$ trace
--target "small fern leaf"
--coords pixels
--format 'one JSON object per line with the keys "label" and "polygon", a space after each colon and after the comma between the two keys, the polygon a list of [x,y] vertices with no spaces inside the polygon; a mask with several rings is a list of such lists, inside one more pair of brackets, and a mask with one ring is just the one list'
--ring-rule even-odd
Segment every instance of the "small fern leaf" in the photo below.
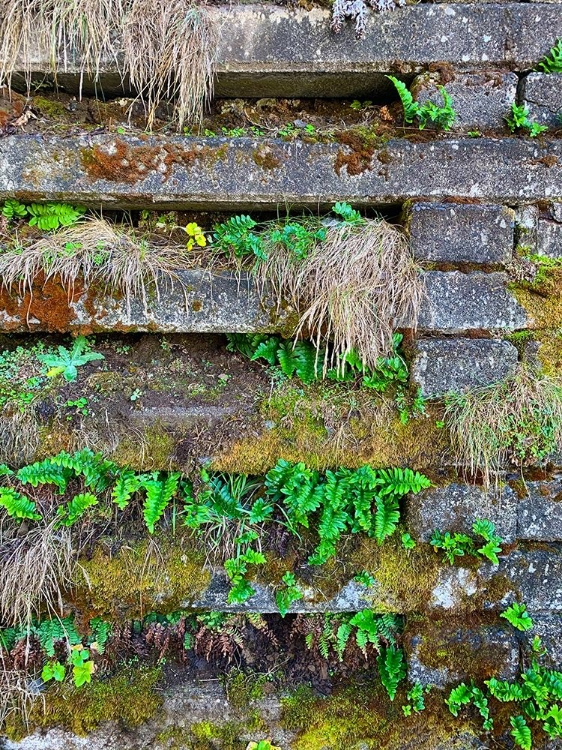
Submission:
{"label": "small fern leaf", "polygon": [[375,529],[375,538],[380,544],[388,537],[394,533],[400,518],[400,514],[397,501],[390,497],[376,498]]}
{"label": "small fern leaf", "polygon": [[117,505],[120,510],[124,510],[128,505],[132,496],[139,489],[142,480],[133,470],[125,469],[120,472],[111,494],[113,502]]}
{"label": "small fern leaf", "polygon": [[41,520],[42,516],[37,512],[35,503],[11,488],[5,487],[0,487],[0,507],[4,507],[10,517],[18,519]]}
{"label": "small fern leaf", "polygon": [[71,501],[64,507],[59,509],[60,525],[70,527],[85,513],[88,508],[98,504],[97,498],[91,493],[76,494]]}
{"label": "small fern leaf", "polygon": [[154,533],[155,526],[162,516],[171,499],[177,490],[180,476],[180,472],[175,472],[170,474],[164,479],[159,479],[154,476],[149,479],[144,479],[142,485],[146,492],[146,496],[143,508],[143,513],[146,525],[150,533]]}
{"label": "small fern leaf", "polygon": [[532,746],[532,738],[531,731],[526,722],[523,716],[519,715],[510,718],[510,723],[512,727],[511,735],[512,735],[517,746],[525,750],[531,750]]}

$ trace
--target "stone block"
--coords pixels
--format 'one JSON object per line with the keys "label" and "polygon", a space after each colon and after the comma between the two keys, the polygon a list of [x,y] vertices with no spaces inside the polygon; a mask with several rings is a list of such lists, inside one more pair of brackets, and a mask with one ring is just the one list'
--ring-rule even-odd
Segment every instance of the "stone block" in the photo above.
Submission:
{"label": "stone block", "polygon": [[488,273],[475,272],[471,273],[454,272],[446,273],[431,271],[424,275],[427,293],[427,298],[420,311],[418,326],[420,330],[428,330],[436,332],[461,333],[471,330],[496,331],[526,328],[528,314],[507,289],[507,275],[498,272]]}
{"label": "stone block", "polygon": [[448,338],[446,339],[420,339],[416,345],[416,354],[411,367],[411,378],[421,389],[424,396],[430,398],[442,396],[450,392],[460,392],[469,388],[491,384],[506,377],[516,366],[518,359],[517,349],[510,342],[486,339]]}
{"label": "stone block", "polygon": [[541,659],[541,663],[558,670],[562,670],[562,615],[558,614],[541,614],[533,616],[533,629],[521,634],[528,654],[531,650],[531,645],[534,637],[539,636],[547,652]]}
{"label": "stone block", "polygon": [[539,218],[537,236],[537,254],[553,258],[558,258],[562,257],[562,223]]}
{"label": "stone block", "polygon": [[494,491],[493,487],[487,491],[476,485],[452,483],[443,487],[432,488],[416,495],[409,496],[406,502],[406,521],[409,532],[420,541],[429,542],[434,530],[466,533],[470,534],[475,519],[488,519],[495,524],[497,534],[506,542],[512,542],[516,538],[517,520],[517,499],[514,492],[508,486]]}
{"label": "stone block", "polygon": [[414,203],[409,214],[409,225],[412,251],[417,260],[437,262],[501,264],[510,261],[513,252],[515,215],[512,209],[502,206],[462,204]]}
{"label": "stone block", "polygon": [[562,479],[558,478],[548,482],[526,481],[527,496],[519,500],[517,515],[517,539],[543,541],[562,541]]}
{"label": "stone block", "polygon": [[537,254],[537,242],[539,215],[539,210],[537,206],[531,205],[521,205],[516,207],[515,228],[516,251],[524,255]]}
{"label": "stone block", "polygon": [[562,114],[562,74],[530,73],[522,81],[522,102],[528,107],[530,119],[550,128],[560,127],[562,124],[559,119]]}
{"label": "stone block", "polygon": [[465,198],[492,204],[526,203],[562,197],[562,170],[554,167],[562,162],[562,141],[550,138],[540,142],[517,138],[493,139],[446,138],[417,143],[401,138],[380,145],[358,174],[352,148],[345,144],[290,142],[266,138],[195,138],[155,136],[136,137],[110,134],[85,135],[64,137],[26,135],[8,136],[0,139],[0,201],[23,194],[28,202],[51,200],[86,204],[99,209],[100,205],[107,209],[152,208],[156,210],[180,209],[241,210],[276,208],[278,204],[327,208],[337,201],[346,201],[358,206],[401,203],[408,199],[441,201],[451,198],[458,202]]}
{"label": "stone block", "polygon": [[499,574],[505,578],[505,595],[501,601],[497,601],[492,605],[495,609],[501,604],[507,604],[515,598],[525,603],[531,615],[538,613],[562,613],[562,547],[557,544],[544,545],[539,549],[530,548],[518,549],[501,559],[500,563]]}
{"label": "stone block", "polygon": [[[500,129],[505,127],[505,116],[510,112],[512,104],[516,101],[518,78],[514,73],[491,72],[481,73],[456,73],[452,80],[445,80],[445,89],[452,99],[452,105],[456,113],[456,118],[452,125],[452,130],[489,129]],[[422,104],[429,100],[441,107],[444,99],[437,87],[442,84],[441,76],[437,73],[424,73],[414,80],[412,87],[415,99]]]}
{"label": "stone block", "polygon": [[469,626],[456,619],[446,618],[407,623],[405,634],[405,644],[408,666],[408,678],[411,683],[418,682],[424,685],[432,685],[440,688],[469,679],[482,680],[495,676],[500,679],[511,680],[516,677],[519,666],[519,644],[513,628],[499,624],[477,624]]}

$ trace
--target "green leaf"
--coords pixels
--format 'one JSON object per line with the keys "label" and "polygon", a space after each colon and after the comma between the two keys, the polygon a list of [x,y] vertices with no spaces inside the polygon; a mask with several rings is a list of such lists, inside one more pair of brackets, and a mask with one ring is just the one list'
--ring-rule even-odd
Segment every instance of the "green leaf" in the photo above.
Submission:
{"label": "green leaf", "polygon": [[533,622],[526,609],[526,605],[524,604],[514,603],[499,616],[508,620],[512,626],[521,631],[527,631],[533,627]]}
{"label": "green leaf", "polygon": [[41,520],[42,516],[37,511],[35,502],[30,500],[13,489],[8,487],[0,487],[0,507],[4,507],[10,517],[18,519]]}
{"label": "green leaf", "polygon": [[532,746],[532,739],[531,732],[523,716],[519,715],[518,716],[510,717],[510,723],[512,727],[511,735],[512,735],[515,741],[516,745],[524,750],[531,750]]}

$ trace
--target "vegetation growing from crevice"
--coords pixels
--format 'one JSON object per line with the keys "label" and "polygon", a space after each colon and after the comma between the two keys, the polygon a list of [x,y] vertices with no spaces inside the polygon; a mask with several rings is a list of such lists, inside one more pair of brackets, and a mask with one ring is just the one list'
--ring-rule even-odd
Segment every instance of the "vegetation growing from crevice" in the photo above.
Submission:
{"label": "vegetation growing from crevice", "polygon": [[556,43],[539,63],[536,70],[546,73],[562,73],[562,39],[558,39]]}
{"label": "vegetation growing from crevice", "polygon": [[508,464],[521,467],[543,463],[562,443],[562,390],[557,380],[539,374],[528,365],[520,365],[512,375],[492,385],[449,396],[446,401],[445,418],[449,425],[455,453],[458,463],[472,474],[481,473],[485,484],[497,479],[502,469]]}
{"label": "vegetation growing from crevice", "polygon": [[499,564],[498,554],[502,552],[501,546],[502,540],[495,532],[495,525],[487,519],[478,519],[473,523],[472,530],[474,535],[481,538],[476,541],[466,534],[434,531],[429,543],[437,550],[441,550],[448,561],[452,566],[457,557],[468,555],[488,559],[494,566]]}
{"label": "vegetation growing from crevice", "polygon": [[542,125],[529,119],[529,108],[525,105],[518,105],[515,101],[512,105],[511,112],[505,119],[510,132],[513,133],[517,130],[523,130],[527,131],[529,136],[533,138],[548,130],[548,126]]}
{"label": "vegetation growing from crevice", "polygon": [[[0,551],[12,563],[3,567],[2,619],[10,623],[28,619],[42,604],[62,601],[57,574],[37,580],[32,576],[23,589],[20,581],[30,564],[26,537],[17,533],[23,521],[38,532],[40,544],[47,545],[53,571],[59,563],[57,535],[61,530],[76,526],[80,532],[100,519],[110,519],[133,503],[151,535],[170,506],[172,527],[186,526],[203,539],[207,550],[217,550],[232,585],[228,602],[244,602],[255,593],[248,580],[249,568],[267,563],[261,549],[261,533],[265,524],[280,523],[298,539],[304,529],[314,528],[319,537],[308,563],[321,566],[336,554],[336,545],[343,534],[365,533],[381,543],[394,532],[400,517],[399,500],[410,492],[418,492],[431,484],[425,476],[410,469],[373,469],[367,465],[355,470],[341,468],[324,474],[309,469],[302,463],[292,464],[280,459],[261,481],[242,475],[223,475],[203,470],[195,482],[177,472],[140,473],[121,467],[88,449],[71,454],[65,452],[14,471],[5,466],[1,467],[0,506],[9,520],[0,538]],[[71,569],[81,547],[77,545],[62,558]],[[298,583],[291,578],[292,599],[297,595]]]}
{"label": "vegetation growing from crevice", "polygon": [[102,62],[116,59],[123,53],[122,79],[128,78],[146,108],[150,128],[154,120],[157,107],[167,99],[175,100],[175,112],[180,130],[186,120],[196,121],[201,118],[204,105],[211,96],[213,85],[213,62],[217,44],[217,30],[205,6],[200,4],[187,4],[181,0],[168,1],[156,0],[74,0],[70,2],[35,0],[4,0],[0,17],[0,85],[11,85],[12,76],[17,70],[18,59],[23,61],[29,89],[31,85],[31,63],[37,50],[46,50],[55,79],[69,57],[77,62],[81,73],[98,82]]}
{"label": "vegetation growing from crevice", "polygon": [[451,97],[443,86],[437,87],[443,99],[443,106],[439,107],[433,101],[428,100],[422,104],[414,100],[413,96],[406,85],[394,76],[387,76],[394,85],[400,97],[404,113],[404,122],[410,124],[417,120],[420,130],[423,130],[428,124],[432,124],[437,128],[447,131],[451,128],[456,118],[456,113],[453,108]]}

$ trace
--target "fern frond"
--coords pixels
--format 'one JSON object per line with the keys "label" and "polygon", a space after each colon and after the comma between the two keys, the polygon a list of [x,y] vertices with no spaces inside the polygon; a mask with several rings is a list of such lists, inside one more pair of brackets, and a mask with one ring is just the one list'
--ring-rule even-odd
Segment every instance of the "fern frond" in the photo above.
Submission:
{"label": "fern frond", "polygon": [[41,520],[42,516],[37,511],[35,503],[13,489],[8,487],[0,487],[0,507],[4,507],[10,517],[20,519]]}
{"label": "fern frond", "polygon": [[160,479],[154,474],[149,478],[145,478],[142,483],[142,487],[146,492],[146,496],[143,508],[143,514],[146,525],[150,533],[154,533],[155,526],[162,516],[171,499],[177,490],[181,472],[175,472],[169,474],[166,478]]}

